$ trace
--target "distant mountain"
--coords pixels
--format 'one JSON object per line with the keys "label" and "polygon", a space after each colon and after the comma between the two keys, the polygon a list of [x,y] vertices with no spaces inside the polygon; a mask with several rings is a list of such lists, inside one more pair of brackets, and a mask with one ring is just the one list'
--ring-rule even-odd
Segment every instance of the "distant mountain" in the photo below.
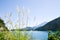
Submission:
{"label": "distant mountain", "polygon": [[44,22],[38,25],[33,27],[33,31],[34,30],[45,25],[46,24],[48,23],[46,22]]}
{"label": "distant mountain", "polygon": [[27,30],[28,31],[33,30],[33,28],[31,27],[25,27],[27,28],[22,28],[21,31]]}
{"label": "distant mountain", "polygon": [[[60,17],[57,18],[49,22],[45,22],[36,26],[32,27],[28,27],[20,29],[19,30],[23,31],[24,30],[31,31],[29,30],[38,31],[46,31],[53,30],[51,31],[60,30]],[[15,29],[14,28],[14,30],[15,30]],[[17,28],[17,30],[18,30],[18,29]]]}
{"label": "distant mountain", "polygon": [[43,26],[41,27],[36,28],[35,30],[40,31],[46,31],[50,30],[55,31],[56,30],[60,30],[60,17],[57,18],[49,22]]}
{"label": "distant mountain", "polygon": [[12,29],[9,31],[20,31],[20,29]]}
{"label": "distant mountain", "polygon": [[31,30],[36,31],[34,30],[45,25],[47,22],[44,22],[36,26],[32,27],[28,27],[20,29],[13,29],[10,31],[18,30],[25,31],[23,30],[30,31]]}
{"label": "distant mountain", "polygon": [[48,22],[45,22],[43,23],[33,27],[30,27],[22,28],[21,31],[25,30],[30,31],[31,30],[36,31],[34,30],[40,27],[41,27],[47,23]]}
{"label": "distant mountain", "polygon": [[34,30],[30,27],[25,27],[27,28],[15,29],[11,29],[11,31],[23,31],[26,30],[27,31]]}

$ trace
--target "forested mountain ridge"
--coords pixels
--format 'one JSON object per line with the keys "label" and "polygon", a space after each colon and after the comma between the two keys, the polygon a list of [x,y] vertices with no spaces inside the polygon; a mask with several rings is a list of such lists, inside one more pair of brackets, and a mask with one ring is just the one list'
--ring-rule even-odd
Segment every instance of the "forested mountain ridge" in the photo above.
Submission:
{"label": "forested mountain ridge", "polygon": [[57,18],[49,22],[43,26],[36,29],[34,30],[41,31],[46,31],[53,30],[51,31],[60,30],[60,17]]}

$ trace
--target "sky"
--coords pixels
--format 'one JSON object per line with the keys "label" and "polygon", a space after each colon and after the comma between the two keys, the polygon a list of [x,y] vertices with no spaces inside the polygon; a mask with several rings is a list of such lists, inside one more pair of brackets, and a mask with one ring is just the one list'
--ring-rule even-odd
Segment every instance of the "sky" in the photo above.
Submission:
{"label": "sky", "polygon": [[16,6],[19,5],[19,9],[22,10],[24,6],[24,10],[26,11],[25,14],[24,19],[25,17],[24,21],[25,20],[26,23],[26,18],[27,10],[29,7],[30,11],[29,17],[28,21],[29,19],[28,23],[30,23],[26,26],[31,26],[32,27],[40,24],[44,22],[48,22],[58,17],[60,17],[60,0],[0,0],[0,16],[5,22],[6,20],[5,19],[7,18],[3,17],[6,15],[7,12],[7,16],[11,11],[12,15],[12,18],[11,16],[12,21],[15,21],[17,17],[17,13]]}

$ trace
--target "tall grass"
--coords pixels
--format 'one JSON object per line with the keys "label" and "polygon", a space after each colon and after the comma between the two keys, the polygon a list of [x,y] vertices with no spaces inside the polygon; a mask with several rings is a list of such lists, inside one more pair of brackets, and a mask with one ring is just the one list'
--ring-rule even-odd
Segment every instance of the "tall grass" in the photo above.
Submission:
{"label": "tall grass", "polygon": [[[16,27],[16,29],[19,29],[19,30],[14,30],[14,31],[9,30],[9,31],[4,31],[2,32],[2,31],[0,31],[0,40],[31,40],[31,38],[32,37],[31,34],[27,34],[27,31],[24,31],[22,32],[22,31],[20,31],[20,27],[23,27],[24,26],[24,12],[22,11],[22,20],[21,20],[20,16],[21,17],[20,14],[21,14],[21,12],[20,10],[19,7],[17,7],[18,17],[20,21],[19,21],[19,23],[15,24],[15,26],[13,26],[14,25],[13,22],[10,17],[11,17],[12,14],[9,15],[9,17],[6,16],[7,19],[6,25],[9,26],[9,25],[12,26],[12,28]],[[22,24],[20,24],[20,22],[22,21]],[[22,25],[22,26],[21,26]]]}

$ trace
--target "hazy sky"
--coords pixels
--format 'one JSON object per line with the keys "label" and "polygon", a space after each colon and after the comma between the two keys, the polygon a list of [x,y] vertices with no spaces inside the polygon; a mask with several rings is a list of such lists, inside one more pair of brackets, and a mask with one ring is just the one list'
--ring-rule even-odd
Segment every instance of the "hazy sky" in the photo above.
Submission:
{"label": "hazy sky", "polygon": [[[23,8],[23,5],[25,9],[30,8],[30,14],[29,25],[27,26],[34,26],[40,24],[44,22],[47,22],[52,20],[60,16],[60,0],[0,0],[0,17],[3,19],[5,19],[4,15],[7,13],[12,12],[12,16],[13,20],[17,20],[16,19],[17,10],[16,12],[16,7],[18,4],[21,10]],[[34,19],[35,19],[35,20],[34,21]]]}

